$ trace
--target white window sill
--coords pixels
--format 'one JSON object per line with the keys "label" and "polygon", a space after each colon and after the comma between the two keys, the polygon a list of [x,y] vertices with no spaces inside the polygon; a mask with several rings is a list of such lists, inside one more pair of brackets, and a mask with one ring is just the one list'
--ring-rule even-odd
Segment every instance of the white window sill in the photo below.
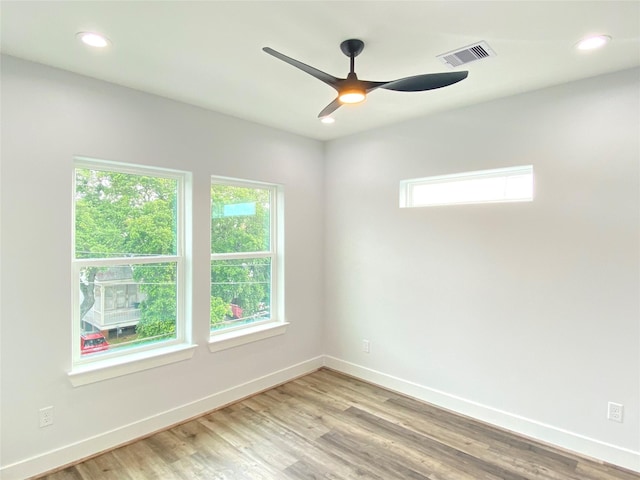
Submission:
{"label": "white window sill", "polygon": [[224,333],[215,334],[210,337],[209,344],[209,348],[211,352],[215,352],[235,347],[275,336],[285,334],[289,322],[278,322],[258,325],[254,327],[249,327]]}
{"label": "white window sill", "polygon": [[193,344],[187,345],[183,345],[172,346],[109,359],[102,361],[76,367],[68,374],[71,383],[75,387],[125,375],[189,359],[193,357],[197,345]]}

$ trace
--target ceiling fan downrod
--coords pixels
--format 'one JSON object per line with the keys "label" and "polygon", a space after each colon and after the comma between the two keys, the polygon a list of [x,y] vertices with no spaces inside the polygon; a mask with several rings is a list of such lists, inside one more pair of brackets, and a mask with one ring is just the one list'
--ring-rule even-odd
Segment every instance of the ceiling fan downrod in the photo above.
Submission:
{"label": "ceiling fan downrod", "polygon": [[350,39],[342,42],[340,46],[341,51],[350,58],[350,73],[355,73],[355,57],[359,55],[363,51],[364,47],[364,42],[358,39]]}

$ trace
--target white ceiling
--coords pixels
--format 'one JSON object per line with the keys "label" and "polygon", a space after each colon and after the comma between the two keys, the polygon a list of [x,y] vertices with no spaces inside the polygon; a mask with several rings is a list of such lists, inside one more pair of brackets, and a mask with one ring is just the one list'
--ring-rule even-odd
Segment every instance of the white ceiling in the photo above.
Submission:
{"label": "white ceiling", "polygon": [[[435,112],[640,65],[640,2],[636,1],[465,1],[198,1],[168,1],[74,1],[62,2],[1,1],[1,52],[90,76],[318,139],[330,139]],[[320,81],[261,51],[265,45],[335,76],[346,77],[350,63],[338,47],[347,38],[360,38],[366,43],[363,53],[356,59],[356,71],[360,79],[386,81],[418,74],[450,71],[435,56],[484,39],[498,56],[456,68],[470,70],[468,79],[449,87],[426,92],[412,93],[375,90],[361,105],[341,107],[335,114],[336,124],[326,126],[318,121],[317,113],[335,98],[335,91]],[[608,34],[613,39],[604,50],[578,53],[573,44],[588,34]],[[97,31],[112,39],[112,45],[104,51],[91,50],[74,37],[80,31]]]}

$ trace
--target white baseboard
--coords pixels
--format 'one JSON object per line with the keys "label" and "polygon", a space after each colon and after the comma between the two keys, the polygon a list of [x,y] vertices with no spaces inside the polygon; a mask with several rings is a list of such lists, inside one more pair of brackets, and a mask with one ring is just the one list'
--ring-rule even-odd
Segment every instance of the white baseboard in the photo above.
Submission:
{"label": "white baseboard", "polygon": [[80,460],[148,435],[202,415],[208,412],[283,383],[316,370],[323,366],[323,357],[320,356],[255,379],[209,396],[104,433],[22,461],[0,468],[0,480],[21,480],[74,463]]}
{"label": "white baseboard", "polygon": [[490,424],[584,456],[616,465],[640,473],[640,452],[613,445],[523,417],[516,415],[427,387],[330,356],[324,356],[324,363],[326,367],[361,379],[380,386],[424,401],[429,403],[479,420]]}
{"label": "white baseboard", "polygon": [[329,356],[319,356],[198,400],[84,440],[0,468],[0,479],[5,480],[22,480],[72,463],[167,428],[311,372],[324,366],[447,409],[546,443],[635,471],[640,473],[640,453],[593,439],[490,407],[383,373]]}

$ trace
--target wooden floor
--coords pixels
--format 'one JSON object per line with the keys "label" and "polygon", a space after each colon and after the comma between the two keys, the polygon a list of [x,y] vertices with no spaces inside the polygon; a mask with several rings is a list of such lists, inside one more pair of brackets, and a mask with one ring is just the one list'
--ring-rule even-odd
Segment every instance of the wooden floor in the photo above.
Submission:
{"label": "wooden floor", "polygon": [[299,479],[346,479],[517,480],[521,479],[638,480],[640,475],[577,457],[505,432],[329,370],[324,369],[215,412],[42,478],[49,480],[138,479],[180,480],[195,479],[251,479],[274,480]]}

